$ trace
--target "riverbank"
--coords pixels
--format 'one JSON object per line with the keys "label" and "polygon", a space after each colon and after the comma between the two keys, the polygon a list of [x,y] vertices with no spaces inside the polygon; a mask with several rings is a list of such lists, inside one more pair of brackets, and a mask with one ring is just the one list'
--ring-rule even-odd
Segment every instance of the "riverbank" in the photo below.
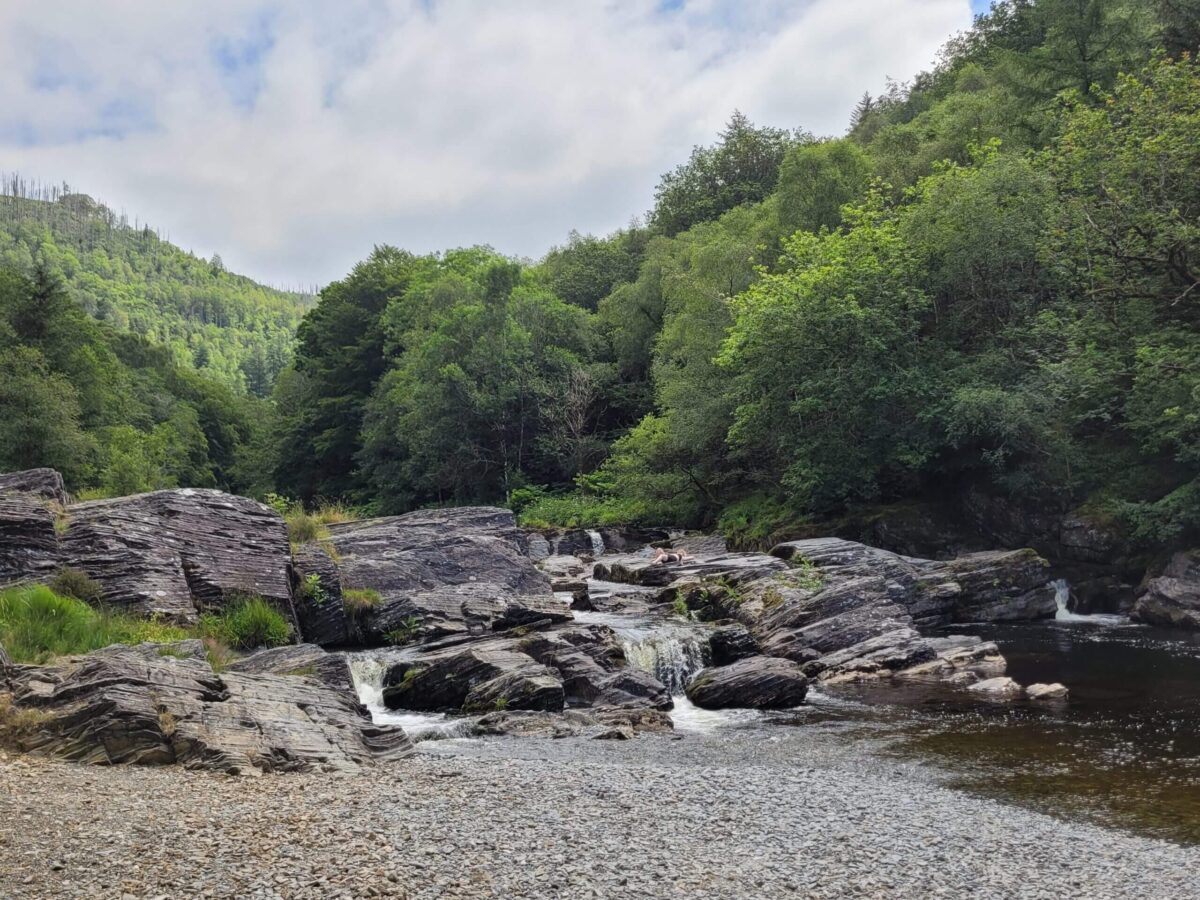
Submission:
{"label": "riverbank", "polygon": [[426,743],[418,755],[359,773],[238,778],[168,769],[84,767],[18,756],[0,760],[0,895],[7,897],[583,897],[1095,897],[1182,898],[1198,896],[1194,878],[1200,851],[1117,831],[1064,821],[939,786],[918,766],[881,758],[816,727],[781,729],[778,737],[728,731],[616,742],[499,739]]}

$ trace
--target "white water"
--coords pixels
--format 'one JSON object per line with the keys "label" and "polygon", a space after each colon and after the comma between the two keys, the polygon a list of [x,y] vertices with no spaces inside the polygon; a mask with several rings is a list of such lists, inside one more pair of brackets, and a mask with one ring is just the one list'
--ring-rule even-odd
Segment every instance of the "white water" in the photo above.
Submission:
{"label": "white water", "polygon": [[396,652],[379,651],[354,653],[349,655],[351,673],[360,701],[369,711],[375,724],[400,726],[414,743],[426,740],[448,739],[468,736],[473,719],[461,718],[452,718],[444,714],[405,710],[393,710],[386,707],[383,701],[382,682],[390,665],[395,661]]}
{"label": "white water", "polygon": [[676,731],[685,732],[706,733],[722,728],[742,726],[752,724],[762,718],[762,712],[752,709],[731,709],[709,710],[695,706],[683,693],[673,696],[674,707],[669,713],[674,723]]}
{"label": "white water", "polygon": [[594,558],[598,558],[604,554],[605,550],[605,545],[602,536],[596,530],[587,530],[587,534],[590,540],[592,549],[592,554]]}
{"label": "white water", "polygon": [[1129,620],[1126,616],[1107,614],[1079,614],[1071,612],[1069,608],[1070,592],[1070,586],[1067,580],[1059,578],[1052,582],[1056,591],[1056,602],[1057,608],[1055,619],[1060,622],[1067,622],[1115,625],[1129,624]]}
{"label": "white water", "polygon": [[636,639],[623,638],[622,646],[629,664],[653,675],[674,695],[681,695],[685,686],[697,672],[706,665],[705,653],[707,645],[694,635],[658,630]]}

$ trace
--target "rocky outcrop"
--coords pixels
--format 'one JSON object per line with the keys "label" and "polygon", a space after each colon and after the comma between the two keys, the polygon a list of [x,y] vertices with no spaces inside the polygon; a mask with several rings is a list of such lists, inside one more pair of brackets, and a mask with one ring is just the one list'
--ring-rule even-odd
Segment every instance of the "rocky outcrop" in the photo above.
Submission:
{"label": "rocky outcrop", "polygon": [[744,625],[737,623],[718,626],[711,634],[709,639],[711,659],[714,666],[723,666],[757,654],[759,651],[754,637]]}
{"label": "rocky outcrop", "polygon": [[642,586],[661,587],[683,579],[719,579],[735,584],[758,578],[786,569],[786,564],[779,559],[765,554],[725,553],[698,557],[679,563],[654,564],[650,555],[629,556],[595,565],[594,576],[599,579]]}
{"label": "rocky outcrop", "polygon": [[463,711],[518,709],[561,711],[565,706],[640,709],[669,709],[672,703],[668,690],[651,675],[629,666],[612,630],[602,625],[575,625],[522,635],[486,638],[415,653],[391,666],[382,681],[384,702],[394,708]]}
{"label": "rocky outcrop", "polygon": [[174,764],[235,774],[256,774],[260,772],[350,770],[382,760],[397,759],[412,749],[402,729],[374,726],[364,708],[348,696],[312,678],[230,672],[215,674],[207,663],[130,648],[113,647],[46,667],[15,666],[10,669],[12,698],[19,709],[33,710],[37,724],[14,737],[19,749],[94,764]]}
{"label": "rocky outcrop", "polygon": [[1174,554],[1160,576],[1149,581],[1144,592],[1138,599],[1133,609],[1132,618],[1144,623],[1193,629],[1200,629],[1200,548]]}
{"label": "rocky outcrop", "polygon": [[1055,589],[1050,580],[1048,563],[1030,549],[1008,551],[992,551],[970,554],[942,563],[932,563],[934,570],[957,583],[962,588],[952,607],[949,622],[1027,620],[1051,617],[1056,611]]}
{"label": "rocky outcrop", "polygon": [[227,671],[251,674],[266,674],[313,678],[355,700],[357,697],[348,659],[344,653],[331,653],[314,644],[303,643],[259,650],[228,664]]}
{"label": "rocky outcrop", "polygon": [[790,660],[757,655],[725,666],[704,669],[687,685],[686,694],[691,702],[703,708],[714,709],[737,707],[772,709],[793,707],[802,703],[806,695],[808,681],[800,666]]}
{"label": "rocky outcrop", "polygon": [[179,622],[194,622],[201,611],[219,609],[237,597],[252,594],[264,597],[294,622],[289,574],[290,552],[285,525],[275,510],[252,500],[213,490],[181,489],[79,504],[69,507],[68,526],[61,542],[64,563],[82,570],[102,585],[105,604],[146,616],[157,615]]}
{"label": "rocky outcrop", "polygon": [[61,566],[56,525],[57,513],[43,500],[31,494],[0,493],[0,585],[29,581],[45,581]]}
{"label": "rocky outcrop", "polygon": [[324,548],[314,543],[308,543],[293,549],[293,589],[294,605],[304,640],[323,646],[345,645],[352,640],[343,599],[340,573],[337,565]]}
{"label": "rocky outcrop", "polygon": [[331,541],[338,555],[343,589],[367,589],[379,595],[379,603],[363,610],[356,623],[361,638],[370,643],[386,643],[388,633],[418,627],[423,635],[433,637],[482,633],[535,621],[569,621],[570,613],[553,595],[548,578],[534,566],[527,554],[528,537],[516,528],[511,511],[493,508],[464,508],[420,511],[399,516],[331,526]]}
{"label": "rocky outcrop", "polygon": [[64,506],[69,502],[61,473],[47,467],[10,473],[0,474],[0,493],[19,493],[34,497],[44,502]]}

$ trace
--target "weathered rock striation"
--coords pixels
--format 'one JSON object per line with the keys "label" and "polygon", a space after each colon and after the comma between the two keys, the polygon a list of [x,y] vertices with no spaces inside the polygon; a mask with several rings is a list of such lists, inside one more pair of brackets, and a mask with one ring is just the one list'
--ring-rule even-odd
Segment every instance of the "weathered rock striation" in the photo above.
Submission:
{"label": "weathered rock striation", "polygon": [[424,637],[478,634],[543,620],[570,621],[570,613],[553,595],[548,577],[538,570],[527,555],[528,537],[516,527],[511,511],[487,507],[418,511],[406,515],[331,526],[331,542],[338,556],[343,588],[370,589],[378,594],[381,602],[362,612],[355,625],[365,643],[386,643],[391,632],[417,628]]}
{"label": "weathered rock striation", "polygon": [[345,609],[339,568],[327,551],[317,543],[306,543],[295,548],[292,553],[294,605],[304,640],[324,646],[346,645],[352,642],[351,623]]}
{"label": "weathered rock striation", "polygon": [[68,526],[60,542],[63,564],[80,569],[103,586],[105,603],[145,616],[158,615],[181,622],[194,622],[200,612],[221,608],[233,599],[253,593],[269,601],[295,623],[291,600],[290,551],[286,529],[280,516],[271,508],[249,499],[213,490],[180,489],[72,505],[68,510]]}
{"label": "weathered rock striation", "polygon": [[159,655],[144,648],[113,647],[44,667],[10,666],[9,679],[13,702],[36,716],[36,726],[10,738],[20,749],[93,764],[169,764],[241,774],[282,771],[347,770],[408,754],[412,746],[401,729],[375,726],[364,708],[348,695],[311,677],[227,672],[218,675],[203,661]]}
{"label": "weathered rock striation", "polygon": [[727,665],[703,669],[686,687],[687,698],[698,706],[712,709],[739,707],[774,709],[794,707],[803,702],[807,692],[808,680],[799,665],[787,659],[759,656],[746,658]]}

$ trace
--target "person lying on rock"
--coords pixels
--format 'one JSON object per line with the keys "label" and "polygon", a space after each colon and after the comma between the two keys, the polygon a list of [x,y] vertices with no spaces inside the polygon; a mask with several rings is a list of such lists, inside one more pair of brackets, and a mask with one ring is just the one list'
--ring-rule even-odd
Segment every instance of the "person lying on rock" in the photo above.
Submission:
{"label": "person lying on rock", "polygon": [[658,547],[650,565],[661,565],[681,563],[694,558],[684,550],[672,550],[662,547]]}

